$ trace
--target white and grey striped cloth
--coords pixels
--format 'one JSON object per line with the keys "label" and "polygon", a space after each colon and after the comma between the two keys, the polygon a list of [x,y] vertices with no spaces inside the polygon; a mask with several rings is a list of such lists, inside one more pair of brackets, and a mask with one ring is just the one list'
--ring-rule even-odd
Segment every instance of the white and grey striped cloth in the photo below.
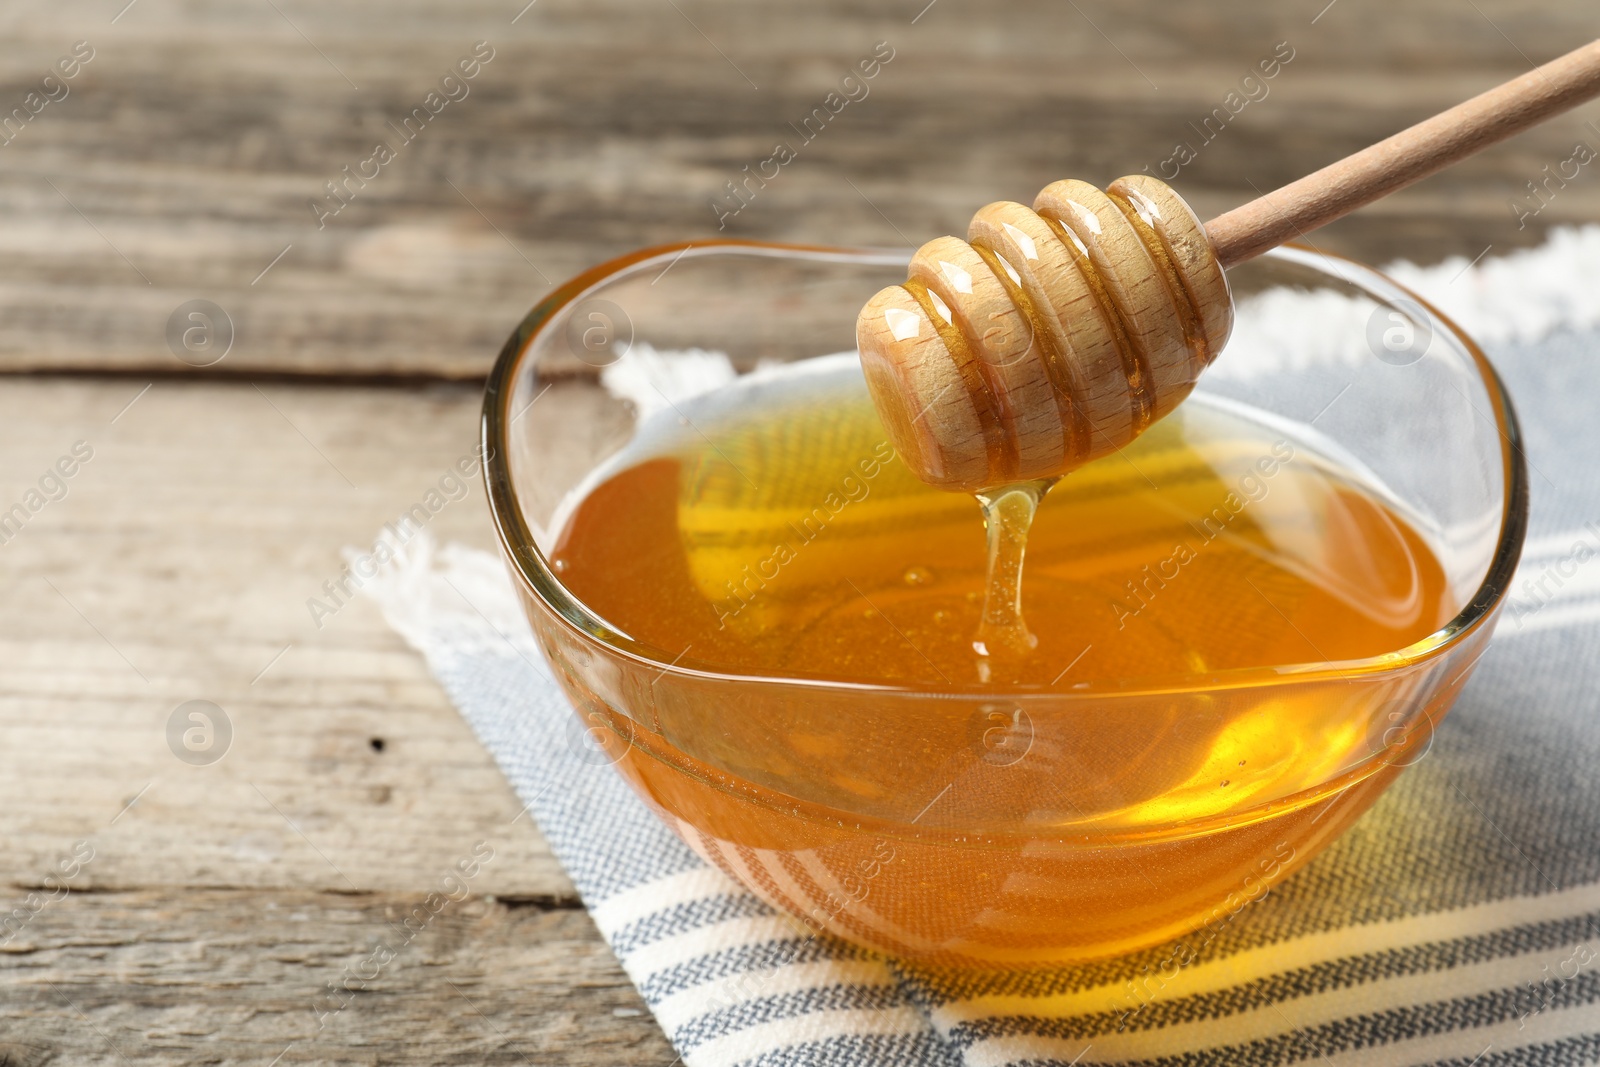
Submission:
{"label": "white and grey striped cloth", "polygon": [[[1511,389],[1527,434],[1534,509],[1528,549],[1496,641],[1432,747],[1354,828],[1299,874],[1239,915],[1185,967],[1172,966],[1170,946],[1091,966],[1037,973],[937,975],[834,941],[810,937],[705,863],[654,817],[611,769],[566,742],[577,721],[543,665],[499,559],[454,545],[437,552],[419,537],[369,588],[394,626],[419,650],[532,811],[607,940],[689,1067],[1126,1064],[1245,1067],[1298,1063],[1486,1067],[1600,1064],[1600,505],[1600,229],[1569,233],[1521,259],[1411,271],[1403,279],[1458,314],[1488,345]],[[1535,296],[1508,302],[1497,319],[1494,279],[1511,277]]]}

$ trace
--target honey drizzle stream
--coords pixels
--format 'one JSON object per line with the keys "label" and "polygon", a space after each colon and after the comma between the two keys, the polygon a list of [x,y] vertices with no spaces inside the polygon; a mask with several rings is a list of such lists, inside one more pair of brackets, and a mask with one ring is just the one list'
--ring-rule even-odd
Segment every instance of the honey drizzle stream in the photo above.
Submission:
{"label": "honey drizzle stream", "polygon": [[979,680],[984,683],[1010,681],[1017,672],[1009,668],[1032,653],[1039,642],[1026,625],[1021,603],[1021,587],[1028,535],[1040,502],[1057,479],[1042,479],[1014,484],[974,494],[982,509],[987,537],[987,568],[984,603],[977,636],[973,643]]}

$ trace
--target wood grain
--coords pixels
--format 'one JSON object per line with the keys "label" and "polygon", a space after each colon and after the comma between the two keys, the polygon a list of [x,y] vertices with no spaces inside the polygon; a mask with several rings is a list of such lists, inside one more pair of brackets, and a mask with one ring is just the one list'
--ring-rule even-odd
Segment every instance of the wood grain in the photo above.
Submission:
{"label": "wood grain", "polygon": [[[1229,209],[1592,38],[1585,9],[1558,2],[1234,1],[1189,9],[1154,0],[1070,5],[1031,0],[995,7],[970,0],[902,0],[753,7],[730,0],[541,0],[513,24],[520,2],[281,4],[242,7],[209,0],[141,0],[113,25],[99,0],[10,9],[0,41],[0,100],[18,101],[77,39],[98,49],[64,101],[49,105],[0,156],[0,367],[189,371],[167,350],[165,322],[183,301],[206,297],[228,310],[238,331],[233,352],[208,373],[418,374],[477,379],[524,310],[554,281],[641,244],[719,233],[713,200],[787,141],[798,153],[720,231],[743,236],[911,247],[961,227],[987,201],[1020,199],[1065,176],[1103,183],[1147,167],[1157,176],[1179,142],[1194,142],[1198,155],[1173,182],[1204,218]],[[1321,246],[1380,261],[1402,254],[1424,261],[1536,243],[1548,225],[1600,219],[1600,180],[1586,174],[1520,230],[1507,201],[1570,155],[1600,112],[1593,104],[1339,223],[1316,239]],[[346,165],[355,166],[478,39],[498,50],[472,86],[320,231],[307,205]],[[896,49],[861,101],[849,104],[809,143],[792,130],[880,40]],[[1296,58],[1210,142],[1194,129],[1281,40]]]}
{"label": "wood grain", "polygon": [[[478,396],[464,387],[430,392],[158,383],[110,424],[142,386],[127,382],[14,381],[0,395],[0,449],[8,459],[0,501],[20,501],[44,469],[80,439],[95,450],[61,500],[47,505],[1,548],[8,610],[0,627],[0,752],[29,754],[0,776],[1,830],[10,878],[39,878],[69,842],[98,831],[143,787],[150,790],[118,823],[86,875],[97,889],[184,885],[410,890],[427,882],[483,837],[509,842],[479,891],[568,900],[571,887],[538,843],[507,824],[520,808],[416,656],[387,628],[370,602],[359,598],[317,627],[305,602],[342,571],[344,546],[368,546],[380,527],[421,498],[472,445]],[[163,731],[172,709],[191,698],[216,701],[233,720],[234,747],[214,766],[187,767],[170,753]],[[436,537],[488,547],[491,538],[478,482],[429,522]]]}
{"label": "wood grain", "polygon": [[[473,443],[479,396],[474,388],[380,389],[157,383],[19,378],[0,390],[0,508],[20,499],[79,440],[93,450],[53,500],[0,546],[6,610],[0,618],[0,915],[27,904],[80,841],[93,850],[62,899],[47,904],[0,947],[0,1055],[21,1063],[268,1063],[293,1042],[282,1062],[667,1064],[673,1058],[518,801],[420,661],[362,599],[315,627],[304,602],[341,569],[340,548],[368,544],[380,526],[419,499]],[[319,1031],[310,997],[391,932],[386,915],[413,907],[482,842],[494,853],[469,884],[473,897],[447,910],[358,1001]],[[212,766],[190,766],[174,756],[164,732],[171,710],[192,698],[215,701],[234,724],[233,746]],[[486,511],[478,482],[429,521],[436,538],[489,546]]]}
{"label": "wood grain", "polygon": [[[540,1065],[643,1064],[665,1067],[675,1059],[669,1046],[581,910],[531,908],[478,897],[446,910],[404,944],[394,928],[419,902],[414,895],[381,893],[341,896],[291,889],[242,891],[172,889],[77,894],[41,912],[22,938],[0,950],[0,1055],[16,1067],[58,1064],[443,1064]],[[364,965],[377,942],[396,949],[393,961],[377,971]],[[352,965],[370,980],[346,977]],[[329,984],[350,990],[335,1000]]]}

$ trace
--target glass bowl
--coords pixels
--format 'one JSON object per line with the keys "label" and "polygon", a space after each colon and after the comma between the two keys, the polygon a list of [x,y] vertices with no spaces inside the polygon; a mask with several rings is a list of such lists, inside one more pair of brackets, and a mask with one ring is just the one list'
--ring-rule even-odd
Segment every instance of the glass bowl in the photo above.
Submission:
{"label": "glass bowl", "polygon": [[[602,382],[606,366],[633,353],[650,353],[658,382],[702,377],[713,363],[727,391],[753,369],[852,350],[855,312],[880,287],[903,280],[907,254],[719,241],[650,248],[596,267],[560,286],[529,313],[505,346],[487,384],[483,430],[492,521],[537,639],[597,748],[663,821],[710,863],[810,929],[929,964],[1004,967],[1059,965],[1130,952],[1232,917],[1340,835],[1406,767],[1427,754],[1435,730],[1486,648],[1525,535],[1527,487],[1515,416],[1497,375],[1474,343],[1417,297],[1366,266],[1299,248],[1281,248],[1229,272],[1239,313],[1233,339],[1181,408],[1245,411],[1358,469],[1436,552],[1459,613],[1421,640],[1370,658],[1216,671],[1199,678],[1150,678],[993,690],[976,684],[942,689],[736,674],[630,637],[571,594],[548,558],[574,501],[628,453],[646,403]],[[1290,705],[1314,707],[1327,752],[1357,753],[1334,761],[1309,744],[1290,775],[1266,770],[1208,810],[1166,811],[1153,795],[1134,820],[1104,813],[1129,810],[1129,768],[1158,769],[1226,721],[1252,727],[1229,741],[1228,758],[1272,744],[1274,712]],[[817,735],[847,722],[852,743],[818,747]]]}

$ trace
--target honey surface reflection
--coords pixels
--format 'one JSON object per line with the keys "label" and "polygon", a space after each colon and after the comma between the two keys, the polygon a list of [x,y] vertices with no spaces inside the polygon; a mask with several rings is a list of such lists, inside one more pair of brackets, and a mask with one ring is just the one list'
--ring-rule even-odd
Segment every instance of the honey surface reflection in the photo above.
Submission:
{"label": "honey surface reflection", "polygon": [[[844,684],[771,690],[719,676],[603,693],[552,657],[581,711],[616,734],[618,767],[694,846],[773,902],[833,932],[909,955],[1012,965],[1125,952],[1195,926],[1237,894],[1263,891],[1358,814],[1400,764],[1386,748],[1384,711],[1423,687],[1422,671],[1323,676],[1299,686],[1217,684],[1246,670],[1369,658],[1402,649],[1437,630],[1459,608],[1428,542],[1374,488],[1306,440],[1198,398],[1125,450],[1071,474],[1042,500],[1030,536],[1021,598],[1031,639],[984,659],[973,652],[984,609],[985,540],[976,502],[922,485],[893,457],[851,362],[831,358],[654,416],[626,454],[569,505],[552,557],[565,585],[604,620],[683,667],[734,675]],[[1447,708],[1454,685],[1430,690],[1430,709]],[[1095,693],[1123,694],[1101,707]]]}

